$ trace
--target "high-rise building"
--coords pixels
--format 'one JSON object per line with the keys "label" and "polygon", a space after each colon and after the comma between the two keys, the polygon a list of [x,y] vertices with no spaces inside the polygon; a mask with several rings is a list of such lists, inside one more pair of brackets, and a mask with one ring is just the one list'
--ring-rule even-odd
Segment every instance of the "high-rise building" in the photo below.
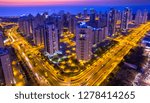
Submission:
{"label": "high-rise building", "polygon": [[58,30],[55,26],[54,24],[47,24],[45,30],[46,28],[46,31],[44,35],[44,45],[45,51],[49,53],[50,54],[52,54],[59,50],[59,45],[58,34]]}
{"label": "high-rise building", "polygon": [[117,21],[120,20],[121,22],[122,17],[122,13],[119,9],[116,13],[116,17]]}
{"label": "high-rise building", "polygon": [[27,18],[28,17],[24,16],[20,18],[19,21],[19,29],[23,36],[27,36],[25,35],[29,34],[29,29],[28,25]]}
{"label": "high-rise building", "polygon": [[92,30],[88,28],[88,25],[87,27],[85,23],[83,26],[83,24],[79,26],[77,26],[76,35],[76,50],[77,58],[80,62],[80,60],[85,61],[87,61],[91,59],[92,53],[92,44],[93,46],[92,37]]}
{"label": "high-rise building", "polygon": [[100,28],[105,27],[107,26],[107,13],[102,14],[101,12],[99,15],[98,27]]}
{"label": "high-rise building", "polygon": [[70,17],[71,16],[70,13],[69,13],[62,15],[61,19],[62,27],[63,32],[64,32],[68,31],[69,27],[69,23]]}
{"label": "high-rise building", "polygon": [[34,44],[36,45],[40,45],[44,44],[44,36],[45,30],[44,26],[39,26],[41,25],[37,26],[34,30]]}
{"label": "high-rise building", "polygon": [[88,17],[88,12],[87,8],[84,8],[83,14],[84,18]]}
{"label": "high-rise building", "polygon": [[105,40],[108,35],[108,29],[106,25],[105,27],[103,27],[101,28],[102,34],[102,40],[103,42],[104,38]]}
{"label": "high-rise building", "polygon": [[61,18],[62,20],[61,15],[53,14],[50,16],[49,15],[49,19],[47,21],[51,23],[55,23],[53,24],[58,28],[59,32],[60,35],[62,32],[62,23]]}
{"label": "high-rise building", "polygon": [[133,20],[133,14],[132,10],[130,10],[130,14],[129,21],[132,22]]}
{"label": "high-rise building", "polygon": [[69,20],[69,31],[74,34],[75,34],[76,27],[77,23],[77,20],[75,16],[73,15],[72,15]]}
{"label": "high-rise building", "polygon": [[34,35],[33,34],[33,18],[34,18],[30,13],[28,16],[24,16],[20,17],[19,22],[19,29],[22,34],[27,37]]}
{"label": "high-rise building", "polygon": [[99,44],[106,38],[108,34],[108,30],[107,27],[99,28],[95,28],[91,26],[88,26],[87,23],[83,22],[81,23],[78,25],[77,24],[76,31],[76,49],[77,59],[80,60],[86,61],[90,60],[93,54],[93,52],[92,54],[93,48],[97,47],[98,45]]}
{"label": "high-rise building", "polygon": [[96,45],[100,43],[100,41],[101,43],[104,38],[104,33],[102,28],[94,28],[90,27],[90,28],[92,32],[91,36],[92,34],[92,39],[93,45]]}
{"label": "high-rise building", "polygon": [[135,17],[135,23],[137,26],[141,24],[142,23],[142,19],[143,19],[141,10],[138,10]]}
{"label": "high-rise building", "polygon": [[4,46],[3,38],[3,34],[0,30],[0,48],[3,48]]}
{"label": "high-rise building", "polygon": [[8,86],[10,86],[14,84],[14,78],[12,69],[11,64],[11,63],[8,50],[4,48],[0,48],[0,68],[2,68],[3,73],[5,81],[5,84]]}
{"label": "high-rise building", "polygon": [[116,10],[115,9],[111,9],[108,13],[107,22],[108,32],[108,36],[110,36],[110,37],[114,35],[116,31],[116,21],[117,23],[116,14]]}
{"label": "high-rise building", "polygon": [[146,10],[144,10],[143,14],[143,18],[142,23],[146,23],[148,18],[148,11]]}
{"label": "high-rise building", "polygon": [[97,27],[96,22],[95,18],[96,20],[96,11],[93,9],[91,9],[90,12],[90,17],[89,26],[96,27]]}
{"label": "high-rise building", "polygon": [[102,34],[101,36],[101,30],[98,28],[91,28],[93,27],[89,28],[93,31],[92,32],[90,35],[92,35],[92,37],[93,41],[92,39],[93,45],[94,45],[101,41],[102,37],[101,38]]}
{"label": "high-rise building", "polygon": [[57,22],[58,26],[59,27],[57,27],[60,35],[64,32],[64,28],[65,28],[69,29],[67,27],[68,25],[67,16],[63,10],[61,10],[58,14],[59,19],[58,20],[58,24]]}
{"label": "high-rise building", "polygon": [[106,39],[106,38],[108,34],[108,32],[107,27],[99,28],[94,28],[89,26],[88,28],[92,31],[91,33],[92,37],[92,41],[93,45],[96,45],[100,43],[105,39]]}
{"label": "high-rise building", "polygon": [[128,29],[128,25],[130,21],[130,19],[131,13],[130,15],[131,11],[129,8],[127,8],[122,12],[121,25],[121,29],[123,30],[127,30]]}
{"label": "high-rise building", "polygon": [[28,16],[29,29],[29,33],[28,36],[33,36],[33,24],[34,16],[30,14]]}
{"label": "high-rise building", "polygon": [[38,13],[35,17],[33,23],[33,29],[40,25],[41,26],[42,24],[42,27],[45,23],[47,17],[45,13],[44,14],[40,14]]}
{"label": "high-rise building", "polygon": [[44,25],[45,27],[46,19],[48,18],[48,14],[46,13],[40,14],[38,13],[34,19],[33,22],[33,40],[35,45],[39,45],[43,44],[44,40],[43,41],[44,36],[43,38],[45,30]]}

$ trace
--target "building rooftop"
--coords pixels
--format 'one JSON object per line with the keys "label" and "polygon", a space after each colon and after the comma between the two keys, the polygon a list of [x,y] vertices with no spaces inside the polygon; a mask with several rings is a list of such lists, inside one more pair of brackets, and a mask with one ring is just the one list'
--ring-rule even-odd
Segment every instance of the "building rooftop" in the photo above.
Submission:
{"label": "building rooftop", "polygon": [[86,22],[81,22],[79,26],[81,28],[87,28],[87,26]]}
{"label": "building rooftop", "polygon": [[94,27],[90,26],[85,22],[81,22],[79,25],[80,28],[88,28],[95,31],[97,30],[101,30],[102,29],[98,27]]}

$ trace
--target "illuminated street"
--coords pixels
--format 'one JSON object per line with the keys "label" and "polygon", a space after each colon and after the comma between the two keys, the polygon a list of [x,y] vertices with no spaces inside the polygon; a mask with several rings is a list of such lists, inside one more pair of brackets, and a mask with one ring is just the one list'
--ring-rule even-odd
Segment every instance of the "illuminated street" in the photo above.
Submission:
{"label": "illuminated street", "polygon": [[[62,76],[59,74],[57,74],[57,71],[46,61],[42,59],[40,53],[37,49],[33,47],[22,37],[16,31],[17,27],[16,26],[11,29],[10,28],[7,32],[7,36],[11,39],[11,44],[17,53],[19,58],[26,64],[33,73],[36,80],[39,85],[58,85],[56,86],[63,85],[90,85],[88,86],[97,85],[101,85],[101,84],[115,68],[121,61],[125,55],[127,55],[130,50],[135,46],[136,46],[138,41],[143,37],[149,29],[150,24],[149,22],[145,24],[143,24],[139,27],[133,30],[134,31],[127,36],[123,37],[123,39],[121,38],[115,39],[120,42],[118,43],[120,44],[116,45],[113,47],[108,51],[100,58],[90,66],[88,67],[78,75],[77,76],[69,77],[71,78]],[[48,78],[45,74],[46,71],[48,76]],[[69,80],[70,82],[67,81]]]}
{"label": "illuminated street", "polygon": [[[41,7],[25,8],[20,8],[22,2],[20,2],[17,13],[12,7],[12,13],[10,11],[0,13],[5,16],[0,15],[0,81],[0,85],[13,86],[99,86],[134,85],[133,81],[137,78],[136,74],[144,74],[143,65],[148,56],[143,55],[145,44],[150,48],[150,8],[146,6],[143,7],[139,6],[136,8],[128,5],[123,7],[122,3],[119,7],[108,6],[107,8],[96,5],[92,7],[91,4],[100,2],[95,0],[91,2],[86,2],[87,7],[77,7],[71,6],[71,8],[67,6],[53,7],[44,5]],[[74,0],[72,3],[78,4],[80,0],[76,2]],[[149,74],[145,74],[148,75],[146,79],[148,83]],[[67,4],[72,2],[66,1]],[[124,4],[130,4],[129,2]]]}

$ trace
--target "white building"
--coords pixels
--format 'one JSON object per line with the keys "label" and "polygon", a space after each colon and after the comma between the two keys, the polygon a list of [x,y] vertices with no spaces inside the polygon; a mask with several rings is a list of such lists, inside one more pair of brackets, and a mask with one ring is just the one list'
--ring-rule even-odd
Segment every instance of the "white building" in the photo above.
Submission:
{"label": "white building", "polygon": [[94,28],[90,26],[88,26],[84,23],[80,24],[78,27],[77,25],[76,32],[76,51],[77,59],[80,60],[87,61],[91,59],[92,55],[93,55],[92,50],[93,47],[97,46],[97,44],[101,43],[107,36],[108,35],[108,31],[107,27],[99,28]]}
{"label": "white building", "polygon": [[93,46],[92,37],[92,30],[88,28],[89,27],[82,25],[84,26],[77,27],[76,32],[76,50],[77,58],[78,60],[87,61],[91,59],[92,53],[92,44]]}

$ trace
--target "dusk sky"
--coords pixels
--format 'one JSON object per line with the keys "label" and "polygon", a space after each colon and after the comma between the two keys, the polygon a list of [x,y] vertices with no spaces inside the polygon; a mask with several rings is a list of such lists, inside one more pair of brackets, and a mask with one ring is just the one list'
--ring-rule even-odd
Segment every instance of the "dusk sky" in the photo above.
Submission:
{"label": "dusk sky", "polygon": [[31,13],[35,15],[39,12],[41,12],[39,13],[47,11],[50,13],[56,12],[56,13],[62,10],[73,13],[77,13],[82,11],[84,7],[88,9],[93,8],[99,11],[101,11],[106,12],[104,11],[111,9],[109,8],[114,7],[117,9],[121,9],[121,10],[125,7],[131,7],[134,12],[138,9],[148,9],[150,12],[150,0],[0,0],[0,16],[19,16],[23,14],[27,14]]}
{"label": "dusk sky", "polygon": [[3,6],[17,6],[15,5],[20,6],[30,6],[34,5],[32,6],[37,5],[35,6],[40,5],[150,5],[150,0],[0,0],[0,5]]}

